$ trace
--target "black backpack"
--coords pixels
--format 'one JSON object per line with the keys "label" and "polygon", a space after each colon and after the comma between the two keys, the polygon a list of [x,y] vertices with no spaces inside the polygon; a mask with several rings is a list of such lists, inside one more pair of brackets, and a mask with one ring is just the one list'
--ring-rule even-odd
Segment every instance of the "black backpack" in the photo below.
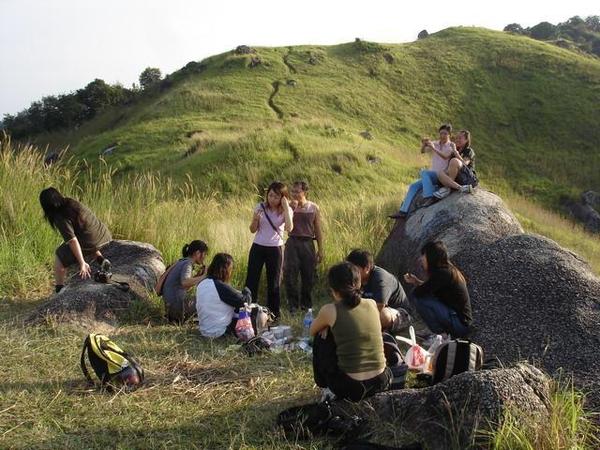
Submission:
{"label": "black backpack", "polygon": [[456,339],[444,343],[438,347],[433,356],[433,369],[432,384],[436,384],[462,372],[480,370],[483,363],[483,350],[479,345],[475,344],[468,340]]}
{"label": "black backpack", "polygon": [[125,352],[107,336],[99,334],[91,334],[86,337],[84,342],[81,354],[80,365],[83,373],[90,385],[96,385],[86,365],[86,352],[90,364],[98,379],[101,386],[110,389],[115,385],[124,384],[129,387],[133,387],[142,383],[144,379],[144,371],[138,363],[132,356]]}
{"label": "black backpack", "polygon": [[382,335],[384,346],[384,352],[386,360],[386,365],[391,368],[392,376],[392,382],[389,390],[395,390],[405,388],[406,377],[408,370],[408,365],[405,363],[397,342],[393,335],[387,332],[383,332]]}

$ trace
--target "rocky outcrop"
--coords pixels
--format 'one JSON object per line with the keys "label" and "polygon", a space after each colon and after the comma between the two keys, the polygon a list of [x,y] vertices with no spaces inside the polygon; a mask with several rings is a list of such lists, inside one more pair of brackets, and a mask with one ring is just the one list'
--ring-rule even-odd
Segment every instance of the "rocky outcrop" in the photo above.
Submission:
{"label": "rocky outcrop", "polygon": [[378,430],[377,441],[393,442],[395,446],[411,444],[417,442],[427,449],[471,448],[481,446],[487,448],[485,440],[481,438],[482,432],[490,431],[502,422],[505,412],[511,412],[523,420],[530,420],[540,423],[547,421],[550,390],[550,383],[548,377],[535,367],[525,364],[521,364],[516,367],[463,373],[435,386],[421,389],[407,389],[382,393],[358,404],[356,413],[372,421],[374,429]]}
{"label": "rocky outcrop", "polygon": [[[29,323],[40,323],[48,320],[73,323],[88,328],[104,324],[115,326],[119,318],[124,316],[135,301],[146,301],[159,276],[165,269],[161,254],[150,244],[131,241],[114,240],[103,249],[103,255],[112,262],[112,281],[129,284],[129,290],[118,284],[97,282],[93,279],[83,280],[74,274],[60,293],[52,296],[40,306],[25,320]],[[96,263],[92,263],[92,271],[97,272],[99,268]]]}
{"label": "rocky outcrop", "polygon": [[471,296],[475,328],[471,338],[483,346],[487,356],[497,356],[506,363],[528,359],[537,363],[551,374],[573,374],[576,386],[590,392],[590,404],[600,406],[600,364],[596,356],[600,343],[600,280],[582,259],[548,239],[535,235],[524,234],[518,222],[496,195],[478,189],[475,195],[456,193],[429,207],[419,209],[405,220],[399,220],[384,244],[378,257],[379,264],[399,276],[408,271],[419,273],[417,262],[421,246],[430,240],[442,240],[447,246],[451,258],[465,275]]}
{"label": "rocky outcrop", "polygon": [[570,214],[576,219],[581,222],[586,230],[592,233],[600,233],[600,213],[597,211],[600,206],[600,194],[593,191],[586,191],[581,196],[580,201],[567,201],[566,206]]}
{"label": "rocky outcrop", "polygon": [[420,250],[425,243],[431,240],[441,240],[447,245],[451,257],[466,248],[491,243],[503,237],[523,232],[521,225],[498,196],[484,190],[476,189],[474,194],[466,194],[454,193],[445,199],[425,208],[418,209],[405,220],[399,220],[384,243],[377,258],[377,263],[398,275],[414,270],[417,259],[420,255]]}

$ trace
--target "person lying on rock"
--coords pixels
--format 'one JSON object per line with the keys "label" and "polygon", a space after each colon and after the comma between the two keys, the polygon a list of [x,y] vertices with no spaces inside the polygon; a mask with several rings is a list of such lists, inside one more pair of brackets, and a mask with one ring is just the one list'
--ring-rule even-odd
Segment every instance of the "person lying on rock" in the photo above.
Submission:
{"label": "person lying on rock", "polygon": [[405,274],[404,279],[407,283],[415,286],[411,294],[417,311],[433,334],[446,334],[454,338],[466,337],[469,333],[472,322],[472,311],[469,293],[464,276],[460,271],[449,259],[445,243],[438,241],[433,241],[425,244],[421,251],[421,263],[428,277],[425,281],[421,280],[413,274],[409,273]]}
{"label": "person lying on rock", "polygon": [[[423,190],[423,198],[427,200],[426,207],[435,200],[434,195],[438,185],[438,172],[446,170],[450,159],[459,155],[454,144],[451,140],[452,125],[448,124],[444,124],[439,127],[439,141],[432,141],[428,138],[422,139],[421,153],[430,152],[432,157],[430,170],[423,169],[420,173],[421,178],[410,186],[403,202],[398,212],[388,217],[395,219],[406,217],[413,201],[419,191]],[[465,192],[469,191],[469,186],[464,186],[459,189]]]}
{"label": "person lying on rock", "polygon": [[241,292],[232,287],[230,283],[233,273],[234,261],[231,255],[217,252],[207,270],[206,277],[199,283],[196,290],[196,308],[198,316],[198,325],[201,335],[206,337],[215,338],[228,334],[234,334],[238,311],[246,303],[252,303],[252,296],[250,291],[247,287]]}
{"label": "person lying on rock", "polygon": [[101,249],[111,242],[112,236],[106,225],[102,223],[90,209],[75,199],[64,197],[56,188],[50,187],[41,191],[39,199],[45,218],[52,228],[58,230],[65,241],[56,249],[54,266],[55,292],[59,293],[64,286],[67,268],[76,264],[79,268],[79,274],[82,279],[91,278],[91,268],[84,258],[93,256],[105,271],[110,271],[110,262],[101,254]]}
{"label": "person lying on rock", "polygon": [[284,254],[284,234],[286,230],[289,234],[293,229],[293,212],[289,205],[289,195],[287,187],[284,183],[274,181],[268,188],[264,200],[255,207],[253,217],[249,228],[251,232],[256,234],[249,253],[246,282],[245,284],[252,293],[254,302],[257,303],[257,297],[262,268],[266,266],[267,290],[267,306],[277,319],[280,314],[280,291]]}
{"label": "person lying on rock", "polygon": [[[471,146],[471,133],[467,130],[462,130],[457,133],[454,141],[458,151],[458,155],[450,159],[447,170],[439,170],[437,174],[439,182],[444,185],[433,194],[435,198],[442,199],[448,196],[452,190],[473,193],[473,188],[477,186],[478,182],[475,172],[474,165],[475,153]],[[467,188],[462,188],[467,185]]]}
{"label": "person lying on rock", "polygon": [[[193,299],[187,295],[189,289],[195,286],[204,279],[205,267],[203,263],[209,248],[206,243],[200,240],[195,240],[190,243],[183,246],[182,251],[182,258],[177,261],[173,266],[168,269],[168,273],[165,279],[162,294],[165,304],[165,308],[167,317],[170,322],[176,322],[180,323],[192,317],[195,313],[195,303]],[[194,276],[192,275],[194,264],[200,265],[200,269]]]}
{"label": "person lying on rock", "polygon": [[384,269],[374,264],[373,255],[366,250],[358,249],[354,249],[347,255],[346,260],[356,266],[360,272],[361,281],[362,297],[372,299],[376,302],[380,315],[381,327],[383,331],[388,331],[392,333],[397,333],[409,326],[411,321],[410,312],[412,308],[403,287],[395,276]]}
{"label": "person lying on rock", "polygon": [[[307,195],[309,187],[306,181],[295,181],[292,186],[292,201],[290,205],[293,210],[293,228],[285,244],[284,267],[284,281],[289,309],[292,313],[299,308],[306,310],[312,307],[312,294],[317,264],[321,262],[323,257],[323,237],[320,210],[317,204],[307,199]],[[301,281],[301,290],[298,289],[298,277]],[[315,239],[317,244],[317,251],[315,251]]]}
{"label": "person lying on rock", "polygon": [[378,309],[374,300],[361,298],[361,282],[358,267],[348,262],[343,262],[331,267],[328,273],[328,280],[334,303],[323,305],[310,328],[310,335],[314,336],[313,351],[313,362],[314,378],[317,385],[324,389],[324,399],[332,394],[337,398],[358,401],[389,388],[392,378],[391,371],[386,365]]}

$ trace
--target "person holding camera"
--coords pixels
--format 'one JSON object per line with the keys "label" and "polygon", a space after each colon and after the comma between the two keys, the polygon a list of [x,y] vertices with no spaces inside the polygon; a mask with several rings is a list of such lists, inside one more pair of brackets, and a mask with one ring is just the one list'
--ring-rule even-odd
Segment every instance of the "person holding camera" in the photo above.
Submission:
{"label": "person holding camera", "polygon": [[[309,189],[308,183],[304,181],[295,181],[292,186],[292,199],[291,206],[294,212],[293,219],[293,228],[285,245],[284,266],[284,280],[289,308],[292,313],[298,308],[305,310],[312,307],[312,291],[314,284],[316,265],[323,260],[323,237],[320,211],[318,205],[308,200],[306,196]],[[301,289],[298,293],[298,277],[301,281]],[[317,243],[317,251],[315,252],[315,239]]]}
{"label": "person holding camera", "polygon": [[254,303],[258,303],[257,298],[259,284],[263,266],[266,266],[267,286],[267,306],[277,319],[280,314],[280,288],[282,276],[282,270],[284,255],[284,231],[291,232],[293,228],[293,212],[289,204],[289,196],[287,186],[283,183],[276,181],[269,185],[264,201],[255,206],[253,217],[249,228],[251,232],[256,234],[249,253],[246,281],[245,285],[250,289]]}
{"label": "person holding camera", "polygon": [[[193,316],[196,311],[194,299],[188,297],[187,292],[190,288],[198,285],[205,277],[205,266],[203,263],[209,248],[206,243],[200,240],[195,240],[190,243],[183,246],[182,251],[182,258],[172,265],[168,270],[161,293],[165,303],[166,314],[169,321],[174,322],[182,322]],[[194,264],[201,266],[199,270],[193,277],[192,274]]]}
{"label": "person holding camera", "polygon": [[83,279],[91,278],[91,269],[85,257],[93,256],[101,267],[104,272],[109,272],[111,263],[101,254],[101,249],[112,241],[112,236],[105,224],[101,222],[89,208],[76,200],[62,195],[57,189],[50,187],[41,191],[39,199],[45,218],[53,229],[57,229],[65,241],[56,249],[54,266],[55,292],[59,293],[64,286],[67,268],[76,264],[79,268],[79,276]]}

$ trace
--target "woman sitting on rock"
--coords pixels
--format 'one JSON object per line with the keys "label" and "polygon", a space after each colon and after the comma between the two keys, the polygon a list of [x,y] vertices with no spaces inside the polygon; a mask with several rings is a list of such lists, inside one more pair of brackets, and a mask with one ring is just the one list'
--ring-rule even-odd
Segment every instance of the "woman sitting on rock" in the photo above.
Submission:
{"label": "woman sitting on rock", "polygon": [[214,338],[234,333],[238,310],[246,303],[252,303],[251,293],[247,287],[241,292],[233,288],[229,283],[232,277],[234,260],[231,255],[224,253],[218,253],[214,257],[207,271],[206,278],[199,283],[196,292],[196,305],[199,330],[202,336]]}
{"label": "woman sitting on rock", "polygon": [[95,215],[90,209],[78,201],[68,197],[64,197],[57,189],[52,187],[42,190],[39,199],[46,219],[53,228],[58,230],[65,241],[56,250],[56,255],[54,264],[55,292],[59,293],[64,286],[67,268],[73,265],[77,264],[79,268],[79,274],[82,279],[90,278],[91,272],[89,264],[85,261],[85,257],[93,256],[105,271],[110,270],[110,262],[102,256],[101,249],[112,240],[112,235],[108,229]]}
{"label": "woman sitting on rock", "polygon": [[[190,243],[183,246],[182,251],[182,258],[175,263],[169,269],[163,285],[162,294],[165,304],[166,314],[169,321],[174,322],[182,322],[193,316],[195,312],[195,307],[193,298],[188,297],[187,293],[189,289],[195,286],[204,278],[205,269],[203,262],[208,251],[207,244],[200,240],[195,240]],[[194,277],[192,274],[194,264],[202,265]]]}
{"label": "woman sitting on rock", "polygon": [[313,365],[315,383],[324,389],[324,397],[333,392],[335,397],[357,401],[389,388],[391,381],[391,371],[387,367],[384,353],[379,311],[374,300],[361,298],[361,283],[360,274],[356,266],[348,262],[344,262],[331,267],[327,276],[334,302],[322,307],[310,328],[310,334],[314,336]]}
{"label": "woman sitting on rock", "polygon": [[467,336],[472,322],[472,312],[469,294],[465,279],[460,270],[449,261],[446,245],[439,241],[425,243],[422,249],[421,264],[428,276],[427,281],[422,281],[414,275],[408,273],[403,277],[407,283],[417,286],[413,289],[414,303],[417,311],[430,330],[435,334],[449,334],[454,338]]}
{"label": "woman sitting on rock", "polygon": [[277,319],[280,313],[280,287],[281,283],[284,251],[284,231],[290,232],[293,228],[293,212],[289,205],[289,195],[286,185],[276,181],[268,187],[264,202],[258,204],[255,208],[250,230],[255,236],[249,255],[246,281],[246,285],[252,293],[254,301],[256,304],[259,283],[263,266],[266,266],[267,288],[267,306]]}
{"label": "woman sitting on rock", "polygon": [[471,147],[471,133],[467,130],[460,130],[455,137],[455,143],[458,153],[450,161],[446,170],[441,170],[436,173],[439,181],[443,186],[434,193],[434,196],[439,199],[444,198],[450,194],[452,189],[472,193],[472,189],[464,188],[464,186],[476,187],[478,183],[474,167],[475,152]]}

